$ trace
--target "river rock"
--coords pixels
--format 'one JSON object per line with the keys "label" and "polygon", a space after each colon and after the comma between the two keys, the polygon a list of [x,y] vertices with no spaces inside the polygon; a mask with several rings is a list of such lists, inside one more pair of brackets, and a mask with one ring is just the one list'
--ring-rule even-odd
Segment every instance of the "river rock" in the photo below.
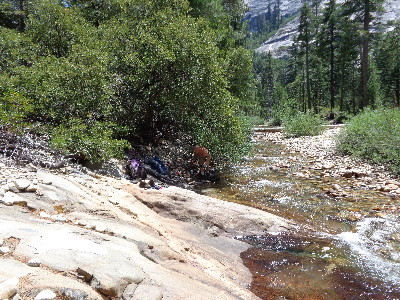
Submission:
{"label": "river rock", "polygon": [[0,197],[3,197],[6,191],[2,186],[0,189]]}
{"label": "river rock", "polygon": [[2,239],[0,239],[0,247],[3,246],[4,242],[4,240]]}
{"label": "river rock", "polygon": [[19,190],[16,186],[14,182],[9,182],[7,185],[7,186],[8,191],[15,192],[13,193],[18,193],[19,191]]}
{"label": "river rock", "polygon": [[16,188],[21,191],[25,190],[25,189],[31,185],[31,182],[29,180],[25,179],[16,179],[14,182]]}
{"label": "river rock", "polygon": [[17,293],[17,289],[19,282],[19,278],[17,277],[13,277],[1,283],[0,284],[0,299],[8,299],[10,298]]}
{"label": "river rock", "polygon": [[4,247],[0,247],[0,254],[6,254],[10,252],[10,248],[6,246],[2,246]]}
{"label": "river rock", "polygon": [[31,259],[27,262],[28,267],[29,266],[34,267],[38,267],[42,264],[41,263],[40,259],[36,258],[33,258]]}
{"label": "river rock", "polygon": [[106,230],[106,226],[102,224],[98,224],[95,226],[95,230],[99,232],[105,232]]}
{"label": "river rock", "polygon": [[27,192],[36,192],[38,190],[38,186],[37,186],[33,184],[29,185],[25,190]]}
{"label": "river rock", "polygon": [[390,192],[398,189],[399,188],[395,185],[389,184],[387,185],[385,185],[381,186],[379,190],[383,192]]}
{"label": "river rock", "polygon": [[396,180],[387,180],[386,183],[388,186],[390,184],[395,185],[399,187],[400,187],[400,182]]}
{"label": "river rock", "polygon": [[57,295],[52,291],[50,290],[43,290],[33,299],[36,300],[50,300],[55,299]]}
{"label": "river rock", "polygon": [[50,216],[51,219],[55,221],[62,222],[67,222],[67,218],[61,214],[56,214],[58,215],[54,215]]}
{"label": "river rock", "polygon": [[46,212],[42,211],[39,213],[39,216],[42,218],[49,218],[52,216]]}
{"label": "river rock", "polygon": [[25,198],[24,198],[19,195],[12,192],[8,192],[4,194],[3,200],[5,205],[12,206],[10,205],[17,204],[15,205],[21,204],[26,205],[27,202]]}
{"label": "river rock", "polygon": [[84,292],[79,290],[75,290],[67,288],[61,288],[59,291],[62,295],[66,297],[66,299],[71,300],[84,300],[88,298],[88,294]]}

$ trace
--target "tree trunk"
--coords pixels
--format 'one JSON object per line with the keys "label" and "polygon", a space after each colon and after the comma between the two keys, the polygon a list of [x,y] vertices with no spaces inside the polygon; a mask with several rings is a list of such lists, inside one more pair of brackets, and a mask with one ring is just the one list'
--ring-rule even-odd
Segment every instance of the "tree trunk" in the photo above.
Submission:
{"label": "tree trunk", "polygon": [[331,25],[330,32],[331,37],[330,46],[330,106],[331,112],[333,111],[335,104],[335,89],[334,84],[335,86],[334,77],[334,30],[333,25]]}
{"label": "tree trunk", "polygon": [[306,50],[306,82],[307,100],[308,110],[311,110],[312,108],[311,94],[310,77],[310,71],[309,52],[309,44],[307,41]]}
{"label": "tree trunk", "polygon": [[25,31],[26,26],[25,21],[26,12],[25,9],[26,9],[24,4],[24,0],[19,0],[19,20],[20,18],[19,28],[21,32]]}
{"label": "tree trunk", "polygon": [[400,78],[397,78],[396,81],[396,88],[394,93],[395,107],[400,107]]}
{"label": "tree trunk", "polygon": [[362,49],[361,58],[361,94],[360,109],[362,109],[369,104],[368,97],[368,80],[369,58],[369,27],[371,19],[370,12],[370,0],[364,0],[365,11],[364,12],[363,31],[361,39],[361,45]]}

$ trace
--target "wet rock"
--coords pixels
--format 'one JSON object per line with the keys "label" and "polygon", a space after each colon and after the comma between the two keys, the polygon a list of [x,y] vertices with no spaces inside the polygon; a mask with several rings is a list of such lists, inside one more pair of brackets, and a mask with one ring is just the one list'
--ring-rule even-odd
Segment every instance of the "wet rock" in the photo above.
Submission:
{"label": "wet rock", "polygon": [[57,295],[52,291],[50,290],[43,290],[36,296],[35,296],[34,300],[50,300],[55,299]]}
{"label": "wet rock", "polygon": [[10,298],[17,293],[17,289],[19,282],[19,278],[17,277],[13,277],[1,283],[0,284],[0,299],[8,299]]}

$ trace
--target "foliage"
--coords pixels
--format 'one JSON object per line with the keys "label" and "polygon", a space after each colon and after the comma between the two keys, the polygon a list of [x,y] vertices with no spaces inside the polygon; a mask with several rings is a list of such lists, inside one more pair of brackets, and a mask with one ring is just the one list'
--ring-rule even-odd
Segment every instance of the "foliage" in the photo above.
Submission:
{"label": "foliage", "polygon": [[22,34],[17,31],[8,29],[6,28],[0,27],[0,74],[8,74],[12,72],[15,67],[22,66],[30,66],[35,59],[38,47],[32,42],[30,38]]}
{"label": "foliage", "polygon": [[51,146],[57,149],[63,150],[64,153],[76,158],[97,162],[109,159],[115,157],[120,158],[124,150],[130,147],[127,141],[113,138],[114,125],[102,122],[85,122],[79,119],[72,119],[56,127],[55,127],[51,135]]}
{"label": "foliage", "polygon": [[295,115],[284,120],[283,124],[284,128],[283,133],[284,131],[285,136],[289,137],[312,136],[318,135],[322,132],[323,128],[321,126],[323,122],[319,116],[310,112],[304,113],[300,112]]}
{"label": "foliage", "polygon": [[61,1],[43,0],[2,0],[0,4],[2,11],[0,15],[0,80],[10,95],[2,94],[2,98],[14,95],[12,99],[29,99],[29,109],[20,114],[15,103],[7,107],[21,119],[38,122],[45,128],[54,128],[52,145],[91,160],[105,159],[123,148],[115,136],[128,139],[134,134],[146,140],[174,131],[191,135],[193,143],[201,143],[209,148],[215,159],[236,158],[246,149],[250,131],[244,115],[257,115],[259,107],[255,100],[251,53],[243,47],[243,39],[246,34],[245,25],[241,21],[246,8],[242,0],[187,1],[183,0],[71,0]]}
{"label": "foliage", "polygon": [[[259,56],[255,61],[258,65],[254,68],[257,75],[257,96],[263,108],[263,112],[268,112],[265,117],[274,118],[275,123],[279,120],[278,116],[282,114],[279,110],[286,106],[271,100],[271,92],[277,85],[281,85],[286,91],[286,97],[277,100],[285,102],[289,99],[296,101],[296,109],[303,112],[310,110],[317,114],[327,106],[332,112],[337,108],[345,114],[356,114],[365,107],[375,108],[385,106],[400,105],[400,86],[398,45],[399,37],[398,30],[399,26],[382,27],[380,32],[371,30],[371,23],[381,11],[383,0],[354,0],[342,1],[339,6],[338,0],[320,1],[304,1],[299,17],[298,35],[293,44],[287,51],[287,55],[279,64],[267,56]],[[270,67],[261,68],[265,65],[280,66],[273,68],[272,73]]]}
{"label": "foliage", "polygon": [[27,115],[32,112],[32,108],[31,101],[23,96],[19,93],[5,88],[0,88],[0,128],[4,127],[8,128],[17,129],[26,125],[24,121]]}
{"label": "foliage", "polygon": [[369,160],[375,163],[388,165],[394,172],[400,174],[400,109],[389,109],[371,110],[367,109],[363,113],[356,116],[351,119],[338,139],[338,145],[341,152]]}

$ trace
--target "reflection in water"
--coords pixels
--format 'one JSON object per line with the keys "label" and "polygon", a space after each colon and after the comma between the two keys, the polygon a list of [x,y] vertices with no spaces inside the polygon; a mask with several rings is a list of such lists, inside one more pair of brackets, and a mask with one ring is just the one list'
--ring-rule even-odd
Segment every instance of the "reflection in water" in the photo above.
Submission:
{"label": "reflection in water", "polygon": [[297,160],[288,165],[283,146],[266,142],[257,146],[254,155],[224,174],[224,181],[214,187],[202,192],[214,197],[255,207],[288,218],[295,220],[310,230],[283,235],[258,237],[240,237],[255,246],[242,254],[242,258],[253,274],[252,290],[263,299],[400,299],[400,217],[390,210],[384,211],[380,208],[391,206],[393,201],[388,196],[360,187],[349,189],[345,197],[331,197],[325,192],[336,184],[343,186],[351,185],[350,178],[322,177],[317,170],[305,176],[297,175],[308,162],[305,157],[300,165]]}

